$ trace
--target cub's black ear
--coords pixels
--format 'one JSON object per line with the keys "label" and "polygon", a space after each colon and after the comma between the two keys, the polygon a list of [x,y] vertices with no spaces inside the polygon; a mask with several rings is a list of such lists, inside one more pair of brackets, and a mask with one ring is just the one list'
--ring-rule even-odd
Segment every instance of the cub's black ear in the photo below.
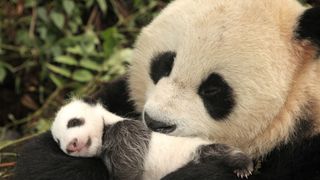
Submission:
{"label": "cub's black ear", "polygon": [[296,31],[297,35],[299,39],[304,39],[308,40],[318,47],[316,48],[320,49],[320,7],[312,7],[314,8],[307,9],[301,16],[299,20],[298,25]]}

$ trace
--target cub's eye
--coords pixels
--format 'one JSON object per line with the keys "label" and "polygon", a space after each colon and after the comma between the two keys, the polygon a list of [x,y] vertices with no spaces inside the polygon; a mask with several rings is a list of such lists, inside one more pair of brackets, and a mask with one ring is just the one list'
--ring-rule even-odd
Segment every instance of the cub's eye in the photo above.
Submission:
{"label": "cub's eye", "polygon": [[220,120],[223,119],[228,116],[231,112],[235,104],[235,100],[233,92],[233,90],[229,85],[224,79],[223,77],[216,73],[212,73],[205,81],[204,80],[200,86],[199,85],[198,93],[201,98],[206,109],[209,115],[216,120]]}
{"label": "cub's eye", "polygon": [[170,75],[173,65],[175,57],[176,57],[176,53],[171,51],[167,51],[169,52],[164,52],[159,54],[152,59],[151,62],[150,72],[150,76],[154,83],[155,85],[162,77],[166,77]]}
{"label": "cub's eye", "polygon": [[84,119],[74,118],[73,118],[69,120],[67,126],[67,128],[69,128],[81,126],[85,123]]}

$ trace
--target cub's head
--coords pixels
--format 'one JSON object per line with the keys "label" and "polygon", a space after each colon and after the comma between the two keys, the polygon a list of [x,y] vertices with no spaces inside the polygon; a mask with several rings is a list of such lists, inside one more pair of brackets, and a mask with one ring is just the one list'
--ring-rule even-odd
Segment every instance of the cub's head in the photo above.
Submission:
{"label": "cub's head", "polygon": [[309,65],[315,62],[317,46],[320,45],[320,13],[320,9],[307,10],[294,0],[226,0],[222,1],[206,0],[177,0],[172,3],[148,26],[144,28],[137,41],[133,60],[129,74],[129,80],[131,95],[139,111],[143,112],[144,120],[151,130],[181,136],[200,136],[240,147],[251,146],[258,138],[269,137],[259,142],[271,145],[278,136],[287,136],[294,121],[286,121],[300,111],[294,107],[307,101],[304,94],[296,94],[301,91],[299,84],[307,86],[309,82],[304,82],[303,72],[308,77]]}
{"label": "cub's head", "polygon": [[82,100],[74,100],[62,107],[57,113],[51,129],[52,135],[54,139],[58,144],[63,151],[68,154],[74,156],[89,157],[98,155],[101,149],[104,126],[114,123],[122,118],[116,116],[105,110],[101,104],[93,102],[86,102]]}

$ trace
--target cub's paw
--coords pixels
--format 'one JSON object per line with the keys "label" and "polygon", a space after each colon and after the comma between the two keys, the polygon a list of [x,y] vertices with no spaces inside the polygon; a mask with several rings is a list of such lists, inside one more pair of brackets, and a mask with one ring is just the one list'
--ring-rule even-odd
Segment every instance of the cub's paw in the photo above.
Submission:
{"label": "cub's paw", "polygon": [[223,164],[232,169],[235,174],[240,178],[247,178],[252,174],[253,170],[253,160],[241,151],[239,150],[223,144],[211,144],[209,145],[201,146],[199,149],[199,160],[201,161],[205,161],[210,160],[219,161]]}

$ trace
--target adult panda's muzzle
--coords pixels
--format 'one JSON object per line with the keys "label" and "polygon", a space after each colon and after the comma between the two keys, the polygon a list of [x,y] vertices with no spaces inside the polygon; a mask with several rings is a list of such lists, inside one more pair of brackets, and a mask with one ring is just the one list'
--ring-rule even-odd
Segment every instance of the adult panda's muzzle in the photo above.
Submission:
{"label": "adult panda's muzzle", "polygon": [[166,134],[173,132],[176,128],[178,126],[170,124],[169,124],[162,122],[156,120],[151,117],[148,113],[144,112],[143,117],[144,120],[149,129],[151,129],[153,131]]}

